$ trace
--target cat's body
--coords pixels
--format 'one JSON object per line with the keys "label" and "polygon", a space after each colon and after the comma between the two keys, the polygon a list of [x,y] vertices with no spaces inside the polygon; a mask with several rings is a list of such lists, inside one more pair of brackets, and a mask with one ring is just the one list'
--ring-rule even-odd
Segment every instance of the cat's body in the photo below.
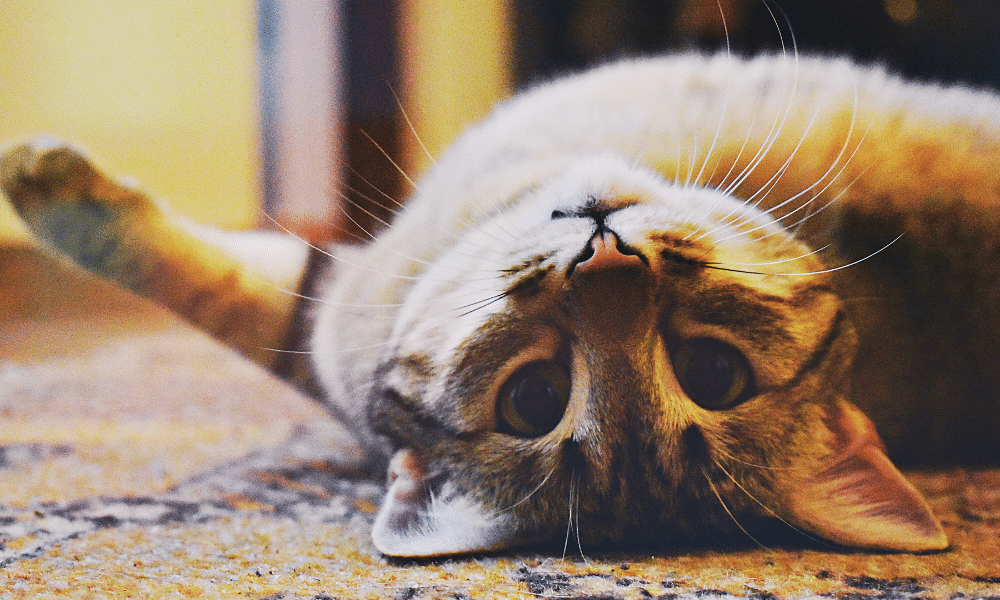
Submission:
{"label": "cat's body", "polygon": [[[995,372],[1000,365],[997,304],[1000,217],[1000,102],[984,93],[909,84],[842,61],[778,57],[753,60],[692,56],[614,64],[529,91],[468,132],[437,163],[389,230],[364,248],[336,248],[313,313],[312,360],[332,412],[351,421],[377,462],[390,458],[390,486],[373,534],[379,549],[394,555],[442,554],[561,539],[570,531],[584,545],[658,543],[732,533],[755,519],[776,517],[814,535],[849,546],[912,551],[940,549],[948,542],[926,505],[886,458],[872,426],[848,400],[873,414],[894,455],[908,461],[1000,459]],[[239,275],[240,263],[215,254],[203,267],[198,242],[157,211],[134,193],[115,188],[72,154],[21,147],[6,157],[3,186],[31,226],[86,265],[163,301],[246,351],[281,345],[292,304]],[[151,285],[176,262],[191,270],[163,284],[195,283],[179,301]],[[73,224],[89,214],[83,234]]]}

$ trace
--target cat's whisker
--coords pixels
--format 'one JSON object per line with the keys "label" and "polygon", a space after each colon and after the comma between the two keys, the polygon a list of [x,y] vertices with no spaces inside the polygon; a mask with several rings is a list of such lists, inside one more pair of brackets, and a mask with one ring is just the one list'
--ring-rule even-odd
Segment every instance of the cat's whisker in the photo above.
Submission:
{"label": "cat's whisker", "polygon": [[437,162],[432,154],[426,146],[418,133],[407,112],[402,101],[393,87],[389,84],[389,89],[393,96],[401,115],[406,123],[407,127],[414,139],[420,147],[423,152],[434,166]]}
{"label": "cat's whisker", "polygon": [[738,273],[762,275],[791,276],[811,276],[834,272],[850,268],[870,259],[884,251],[904,237],[905,231],[877,250],[872,252],[864,257],[860,258],[848,263],[834,267],[812,271],[796,272],[768,272],[754,271],[730,268],[719,263],[701,263],[707,268],[718,270]]}
{"label": "cat's whisker", "polygon": [[[758,469],[770,471],[789,472],[806,472],[809,470],[805,467],[800,467],[792,465],[784,466],[765,465],[750,462],[736,457],[722,449],[716,449],[715,453],[730,462],[738,463],[742,465]],[[717,460],[713,463],[725,472],[725,470]],[[726,472],[727,476],[730,474]]]}
{"label": "cat's whisker", "polygon": [[362,129],[360,131],[379,151],[400,174],[416,191],[419,187],[414,180],[371,135]]}
{"label": "cat's whisker", "polygon": [[[747,131],[740,148],[730,165],[729,169],[719,182],[715,187],[720,192],[717,196],[702,213],[701,219],[707,219],[718,206],[725,198],[730,196],[735,182],[728,186],[724,183],[732,174],[739,164],[740,158],[746,150],[749,145],[753,130],[754,125],[759,114],[759,106],[755,106]],[[720,163],[717,163],[712,173],[706,181],[706,183],[712,179]],[[685,235],[684,239],[687,240],[694,236],[695,230]],[[728,98],[728,88],[727,90],[727,100]]]}
{"label": "cat's whisker", "polygon": [[[730,194],[746,181],[764,160],[777,142],[790,116],[797,90],[797,67],[796,75],[792,80],[787,102],[782,113],[776,114],[770,130],[764,138],[759,148],[739,173],[727,187],[722,189],[724,194]],[[748,136],[752,133],[752,129],[748,129]]]}
{"label": "cat's whisker", "polygon": [[419,280],[419,277],[408,276],[385,272],[370,267],[366,264],[356,263],[339,256],[330,251],[310,242],[294,232],[266,213],[261,210],[261,214],[275,226],[285,233],[305,246],[336,262],[368,272],[383,275],[389,275],[395,278],[407,280]]}
{"label": "cat's whisker", "polygon": [[285,354],[304,355],[311,355],[316,354],[312,351],[306,350],[298,350],[284,349],[268,347],[260,346],[259,349],[266,351],[277,353]]}
{"label": "cat's whisker", "polygon": [[[440,321],[430,323],[426,326],[418,328],[408,331],[405,335],[409,337],[422,335],[441,327],[447,326],[453,323],[456,318],[469,315],[485,307],[502,299],[502,294],[496,297],[490,298],[488,302],[479,306],[472,310],[467,311],[459,315],[443,315]],[[393,339],[386,339],[381,342],[360,346],[354,346],[337,349],[337,355],[341,354],[345,355],[359,352],[372,350],[393,345],[397,341]],[[398,306],[415,306],[414,302],[407,302]],[[428,302],[427,305],[436,305],[440,303],[440,300],[433,302]],[[389,315],[388,320],[396,320],[396,315]],[[367,318],[375,318],[368,315],[358,315]],[[461,310],[461,308],[455,308],[451,311],[457,310]]]}
{"label": "cat's whisker", "polygon": [[[770,552],[772,549],[762,543],[743,526],[733,513],[723,498],[716,485],[709,474],[706,468],[702,464],[701,470],[710,488],[724,510],[738,528],[750,539],[762,549]],[[717,461],[713,461],[718,468],[728,475],[728,472],[721,468]]]}
{"label": "cat's whisker", "polygon": [[466,308],[470,309],[458,315],[458,317],[463,317],[473,313],[495,303],[500,301],[509,296],[510,292],[506,291],[489,298],[485,299],[460,307],[459,310]]}
{"label": "cat's whisker", "polygon": [[[724,266],[731,267],[758,267],[769,266],[797,261],[806,257],[818,254],[831,247],[832,243],[827,245],[793,257],[770,261],[754,262],[727,262]],[[705,263],[705,265],[711,267],[722,263]]]}
{"label": "cat's whisker", "polygon": [[[702,178],[706,168],[721,138],[721,133],[726,120],[729,108],[730,96],[731,89],[727,86],[725,90],[722,105],[722,112],[719,117],[713,139],[709,147],[695,180],[696,182],[709,181],[718,168],[718,161],[712,172],[705,181]],[[726,42],[726,56],[731,61],[731,52],[729,35],[723,7],[720,0],[716,0],[724,33],[724,38]]]}
{"label": "cat's whisker", "polygon": [[[823,203],[819,208],[812,210],[812,206],[816,203],[810,200],[810,210],[796,222],[786,226],[785,229],[791,233],[793,237],[798,237],[802,227],[807,220],[819,214],[828,208],[836,204],[843,196],[863,175],[867,168],[867,166],[863,171],[850,182],[839,192],[829,200]],[[766,238],[773,234],[769,234]]]}
{"label": "cat's whisker", "polygon": [[[759,187],[757,191],[747,197],[745,203],[754,206],[758,206],[775,186],[790,166],[798,152],[808,137],[809,133],[816,122],[823,104],[819,102],[813,113],[795,147],[774,174]],[[785,206],[794,199],[799,197],[818,184],[818,182],[763,212],[768,214]],[[746,235],[752,232],[771,225],[767,223],[746,231],[741,231],[730,236],[715,240],[718,244],[731,238]],[[695,237],[696,241],[713,234],[728,226],[727,224],[722,224]],[[726,219],[735,215],[735,209],[723,218]]]}
{"label": "cat's whisker", "polygon": [[[726,187],[722,189],[723,194],[729,195],[741,185],[756,169],[768,155],[783,131],[790,115],[797,94],[799,69],[797,44],[786,15],[780,11],[788,26],[792,44],[793,77],[791,83],[787,102],[782,113],[776,114],[770,130],[755,154],[732,182]],[[787,55],[787,49],[781,27],[770,6],[765,2],[764,4],[775,24],[780,39],[783,56]],[[748,128],[748,136],[752,129]]]}
{"label": "cat's whisker", "polygon": [[[781,516],[774,510],[763,502],[748,490],[717,460],[713,460],[713,464],[717,468],[740,490],[749,498],[758,505],[771,516],[813,542],[832,548],[835,547],[814,536],[789,522],[789,521]],[[751,536],[751,539],[760,544],[758,541]]]}
{"label": "cat's whisker", "polygon": [[497,512],[508,512],[527,501],[539,491],[543,488],[557,469],[557,467],[553,467],[536,487],[530,492],[514,504],[501,509]]}
{"label": "cat's whisker", "polygon": [[579,556],[583,559],[585,563],[590,563],[583,551],[579,525],[579,474],[574,466],[571,474],[569,487],[568,510],[567,528],[563,547],[562,558],[565,559],[568,555],[569,541],[572,534],[576,539],[576,543]]}
{"label": "cat's whisker", "polygon": [[[433,263],[399,251],[394,247],[385,243],[382,237],[368,232],[357,220],[353,218],[342,205],[339,209],[343,215],[368,236],[369,240],[359,237],[358,239],[385,247],[395,254],[410,261],[427,266],[441,266],[441,260]],[[346,263],[343,259],[339,259],[331,253],[310,244],[300,237],[294,236],[308,246],[333,259]],[[395,278],[415,280],[435,280],[424,276],[407,276],[392,274]],[[358,208],[387,226],[390,225],[359,205]],[[455,271],[468,272],[468,270],[456,266]],[[272,219],[275,223],[285,231],[290,233],[288,229],[282,226]],[[376,274],[381,272],[371,269],[365,269]],[[493,272],[488,270],[476,270],[486,273]],[[451,254],[463,255],[451,250]]]}
{"label": "cat's whisker", "polygon": [[[843,173],[861,147],[867,137],[871,124],[865,131],[851,153],[839,168],[835,174],[831,175],[838,166],[850,146],[857,123],[857,109],[858,99],[857,83],[852,73],[848,72],[853,82],[854,96],[850,126],[845,136],[844,142],[829,168],[812,184],[783,202],[764,212],[769,214],[791,201],[805,194],[829,177],[829,181],[821,188],[813,196],[804,206],[811,206],[812,200],[818,197],[832,185]],[[776,220],[779,223],[803,207],[801,206]]]}
{"label": "cat's whisker", "polygon": [[[417,258],[409,254],[403,253],[383,241],[382,237],[368,231],[341,206],[340,210],[348,220],[355,224],[357,228],[365,233],[370,239],[365,241],[380,245],[387,248],[392,252],[397,255],[412,261],[426,266],[439,265],[440,261],[434,263]],[[367,214],[380,223],[389,228],[389,223],[379,217],[358,204],[354,204],[357,208]],[[451,249],[449,253],[461,256],[466,256]],[[486,250],[492,249],[487,247],[481,247]],[[346,196],[342,195],[346,201]]]}
{"label": "cat's whisker", "polygon": [[[865,166],[860,171],[855,178],[845,185],[843,189],[819,208],[815,210],[811,210],[797,222],[785,227],[791,231],[793,236],[797,237],[801,228],[808,219],[820,213],[837,202],[853,185],[863,177],[865,173],[869,170],[870,166]],[[870,130],[870,123],[868,128],[859,143],[850,157],[843,167],[846,169],[847,163],[850,163],[860,149]],[[839,178],[844,169],[842,169],[835,178]],[[810,202],[810,205],[814,203]]]}
{"label": "cat's whisker", "polygon": [[[356,194],[360,197],[387,210],[394,216],[399,214],[401,210],[405,208],[404,203],[394,198],[389,194],[371,182],[355,169],[350,167],[351,173],[367,185],[373,189],[381,196],[390,202],[395,208],[382,204],[359,190],[345,184],[344,188]],[[356,201],[349,199],[346,195],[340,194],[343,198],[359,208],[362,208]]]}
{"label": "cat's whisker", "polygon": [[[339,204],[338,209],[342,215],[352,223],[363,235],[359,237],[362,241],[367,242],[371,241],[377,243],[378,236],[364,227],[360,222],[353,217],[343,204]],[[384,226],[388,227],[388,223],[358,203],[349,199],[345,194],[341,193],[341,197],[359,210]]]}

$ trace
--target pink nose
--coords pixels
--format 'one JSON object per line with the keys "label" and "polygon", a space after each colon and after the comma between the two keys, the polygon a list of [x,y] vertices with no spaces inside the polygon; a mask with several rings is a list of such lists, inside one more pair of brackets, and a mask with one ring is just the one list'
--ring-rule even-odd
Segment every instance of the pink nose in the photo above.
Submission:
{"label": "pink nose", "polygon": [[614,232],[604,230],[596,232],[589,242],[591,254],[575,265],[574,273],[578,275],[587,275],[615,269],[628,269],[642,266],[643,262],[637,254],[624,254],[619,247],[619,241]]}

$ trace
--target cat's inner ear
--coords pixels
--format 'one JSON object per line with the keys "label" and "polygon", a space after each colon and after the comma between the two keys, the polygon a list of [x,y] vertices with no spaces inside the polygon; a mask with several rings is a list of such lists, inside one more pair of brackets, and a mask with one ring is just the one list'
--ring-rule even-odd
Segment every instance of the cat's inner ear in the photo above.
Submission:
{"label": "cat's inner ear", "polygon": [[885,551],[920,552],[946,549],[948,543],[945,533],[924,499],[887,458],[883,445],[872,424],[859,409],[841,400],[833,406],[824,420],[834,436],[833,451],[819,468],[803,477],[793,477],[782,493],[786,519],[793,525],[845,546]]}

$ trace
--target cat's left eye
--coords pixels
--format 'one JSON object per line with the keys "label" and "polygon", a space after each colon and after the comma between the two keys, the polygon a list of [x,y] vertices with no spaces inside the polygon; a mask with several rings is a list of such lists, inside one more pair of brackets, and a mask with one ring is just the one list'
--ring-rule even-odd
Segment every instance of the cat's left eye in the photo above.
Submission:
{"label": "cat's left eye", "polygon": [[750,398],[754,393],[754,376],[750,364],[740,351],[728,344],[710,338],[697,338],[682,343],[673,354],[673,362],[674,372],[682,388],[691,400],[703,408],[710,410],[719,410],[732,407]]}
{"label": "cat's left eye", "polygon": [[562,366],[552,361],[536,361],[524,365],[512,374],[502,386],[497,399],[497,431],[520,437],[538,437],[552,431],[561,420],[569,400],[571,385],[570,376]]}

